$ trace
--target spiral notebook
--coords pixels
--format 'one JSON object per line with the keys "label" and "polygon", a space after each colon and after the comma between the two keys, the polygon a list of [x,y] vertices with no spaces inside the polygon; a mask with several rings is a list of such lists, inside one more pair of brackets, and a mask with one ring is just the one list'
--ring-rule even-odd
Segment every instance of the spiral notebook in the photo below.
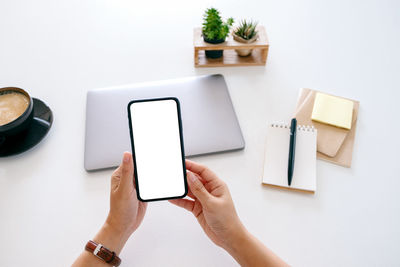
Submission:
{"label": "spiral notebook", "polygon": [[314,193],[316,190],[316,160],[317,130],[310,126],[298,126],[297,128],[294,171],[291,186],[288,186],[288,163],[290,132],[290,125],[279,123],[273,123],[269,125],[266,141],[263,177],[262,183],[269,186],[295,190],[310,193]]}

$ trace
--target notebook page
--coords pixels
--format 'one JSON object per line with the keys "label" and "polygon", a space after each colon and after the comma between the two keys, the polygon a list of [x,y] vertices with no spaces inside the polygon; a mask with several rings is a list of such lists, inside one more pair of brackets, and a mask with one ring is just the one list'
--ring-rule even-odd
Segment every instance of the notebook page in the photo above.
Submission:
{"label": "notebook page", "polygon": [[265,157],[263,179],[264,184],[277,186],[292,189],[296,189],[310,191],[314,192],[316,189],[316,138],[317,134],[316,129],[300,126],[298,126],[296,140],[294,171],[292,182],[290,188],[288,185],[288,161],[290,137],[290,130],[287,125],[279,124],[271,124],[268,129],[265,151]]}

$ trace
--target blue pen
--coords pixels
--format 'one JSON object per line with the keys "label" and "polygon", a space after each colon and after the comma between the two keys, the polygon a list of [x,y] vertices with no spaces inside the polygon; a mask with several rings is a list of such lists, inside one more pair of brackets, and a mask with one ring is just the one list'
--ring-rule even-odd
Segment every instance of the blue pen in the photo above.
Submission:
{"label": "blue pen", "polygon": [[291,121],[290,132],[290,143],[289,150],[288,169],[288,185],[290,186],[292,181],[294,169],[295,154],[296,138],[297,126],[297,122],[296,118],[293,118]]}

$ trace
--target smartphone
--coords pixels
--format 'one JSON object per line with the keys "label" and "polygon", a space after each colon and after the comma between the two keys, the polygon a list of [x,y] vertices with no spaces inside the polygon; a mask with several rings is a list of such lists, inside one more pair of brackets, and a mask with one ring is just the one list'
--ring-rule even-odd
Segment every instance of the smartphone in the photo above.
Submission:
{"label": "smartphone", "polygon": [[172,97],[154,99],[134,100],[128,103],[128,112],[131,142],[134,165],[134,170],[137,196],[140,201],[146,202],[151,201],[172,199],[185,197],[188,191],[185,162],[180,106],[179,99]]}

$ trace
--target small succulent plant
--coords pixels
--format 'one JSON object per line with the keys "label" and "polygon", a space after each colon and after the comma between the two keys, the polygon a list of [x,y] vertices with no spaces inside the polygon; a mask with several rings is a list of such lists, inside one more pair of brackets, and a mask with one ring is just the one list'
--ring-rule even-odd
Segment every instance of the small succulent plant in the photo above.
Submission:
{"label": "small succulent plant", "polygon": [[256,27],[258,23],[256,22],[244,20],[242,20],[239,25],[239,26],[234,29],[234,34],[246,40],[249,40],[257,36],[258,31],[257,33]]}
{"label": "small succulent plant", "polygon": [[203,18],[204,20],[202,29],[203,35],[206,38],[210,40],[216,40],[225,39],[229,34],[230,27],[231,27],[234,21],[233,18],[228,18],[226,22],[223,22],[223,21],[218,10],[214,8],[208,8],[206,10]]}

